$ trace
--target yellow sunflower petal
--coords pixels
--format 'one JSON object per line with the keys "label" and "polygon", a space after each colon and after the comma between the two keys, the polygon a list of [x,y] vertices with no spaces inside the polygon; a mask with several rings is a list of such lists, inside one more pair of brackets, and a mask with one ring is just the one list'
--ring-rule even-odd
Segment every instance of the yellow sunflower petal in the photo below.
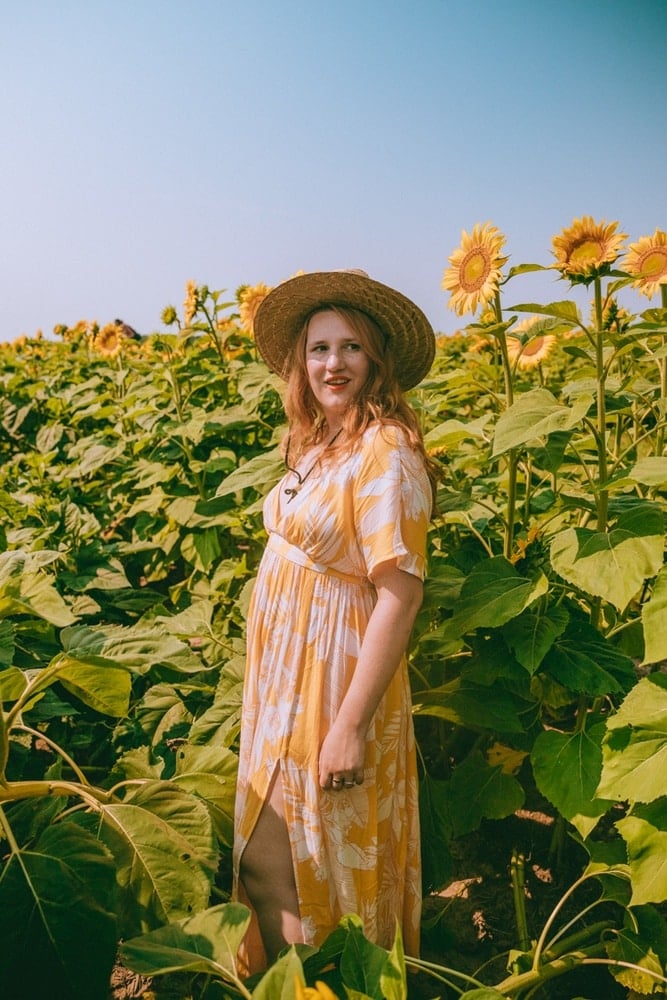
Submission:
{"label": "yellow sunflower petal", "polygon": [[254,286],[242,286],[238,294],[239,310],[239,314],[242,326],[250,333],[254,334],[254,321],[258,308],[271,289],[265,283],[259,283]]}
{"label": "yellow sunflower petal", "polygon": [[637,279],[632,284],[641,294],[646,295],[649,299],[659,290],[661,285],[667,285],[667,233],[656,228],[654,235],[643,237],[629,246],[628,251],[621,264],[622,269]]}
{"label": "yellow sunflower petal", "polygon": [[121,348],[121,338],[118,327],[115,323],[108,323],[95,334],[93,342],[94,349],[100,353],[108,357],[113,357],[117,355]]}
{"label": "yellow sunflower petal", "polygon": [[515,324],[512,328],[511,333],[507,340],[507,349],[510,362],[515,363],[518,368],[524,370],[535,368],[550,355],[557,341],[556,335],[546,332],[553,323],[539,316],[530,316]]}
{"label": "yellow sunflower petal", "polygon": [[198,306],[198,288],[195,280],[188,280],[186,283],[186,297],[183,304],[183,317],[185,327],[189,326],[196,313]]}
{"label": "yellow sunflower petal", "polygon": [[608,273],[610,265],[615,261],[621,250],[622,244],[627,234],[617,232],[618,222],[606,223],[604,220],[598,223],[590,216],[582,216],[582,218],[573,220],[573,224],[552,239],[553,252],[556,259],[555,267],[570,279],[588,281],[597,275]]}
{"label": "yellow sunflower petal", "polygon": [[531,339],[524,345],[518,360],[518,367],[525,370],[535,368],[545,360],[551,353],[556,343],[556,339],[555,335],[549,334],[544,335],[539,335]]}
{"label": "yellow sunflower petal", "polygon": [[488,223],[475,225],[471,234],[462,231],[461,244],[448,259],[451,266],[445,270],[442,280],[442,289],[450,292],[449,307],[459,315],[469,312],[475,313],[479,305],[484,306],[493,299],[498,289],[502,277],[501,268],[509,258],[500,256],[500,252],[505,242],[505,238],[496,227]]}

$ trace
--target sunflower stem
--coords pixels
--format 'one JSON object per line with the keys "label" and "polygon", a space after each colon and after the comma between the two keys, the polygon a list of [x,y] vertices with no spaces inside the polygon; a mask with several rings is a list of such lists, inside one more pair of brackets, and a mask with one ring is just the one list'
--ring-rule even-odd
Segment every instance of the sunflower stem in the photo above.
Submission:
{"label": "sunflower stem", "polygon": [[658,424],[656,438],[656,444],[655,455],[662,456],[664,448],[665,432],[665,418],[667,403],[667,358],[662,357],[656,360],[660,374],[660,398],[658,412]]}
{"label": "sunflower stem", "polygon": [[[656,456],[663,456],[665,436],[665,421],[667,406],[667,358],[659,358],[657,362],[660,373],[660,386],[659,419],[658,428],[656,438]],[[663,284],[661,287],[661,303],[663,309],[667,309],[667,285]]]}
{"label": "sunflower stem", "polygon": [[597,530],[604,533],[607,529],[609,492],[606,485],[608,479],[607,452],[606,403],[605,397],[606,379],[606,372],[604,362],[604,342],[601,282],[600,277],[596,276],[594,281],[595,297],[595,318],[596,322],[595,339],[597,390],[597,421],[598,471],[599,479],[596,502],[597,514]]}
{"label": "sunflower stem", "polygon": [[[508,482],[507,491],[508,495],[506,525],[503,553],[506,559],[510,559],[513,547],[514,528],[516,515],[517,473],[519,456],[515,450],[510,450],[507,456],[508,468]],[[513,403],[513,389],[512,368],[507,347],[506,331],[502,325],[503,319],[500,292],[496,289],[494,304],[494,309],[497,323],[501,325],[496,338],[500,349],[505,385],[506,408],[510,408]]]}
{"label": "sunflower stem", "polygon": [[[188,469],[189,470],[201,499],[206,499],[206,494],[203,479],[195,467],[196,463],[195,457],[186,437],[183,433],[181,436],[173,439],[187,459]],[[172,389],[172,395],[179,423],[182,427],[186,423],[181,386],[175,370],[173,355],[170,351],[169,361],[167,366],[168,380]]]}

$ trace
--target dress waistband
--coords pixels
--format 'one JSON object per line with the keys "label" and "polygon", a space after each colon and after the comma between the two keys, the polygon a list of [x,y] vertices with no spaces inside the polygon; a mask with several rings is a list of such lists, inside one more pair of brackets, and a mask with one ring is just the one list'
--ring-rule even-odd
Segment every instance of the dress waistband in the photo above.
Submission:
{"label": "dress waistband", "polygon": [[313,560],[303,550],[289,542],[281,536],[272,532],[269,536],[266,548],[292,562],[321,574],[331,576],[351,584],[373,588],[367,577],[343,573],[331,567]]}

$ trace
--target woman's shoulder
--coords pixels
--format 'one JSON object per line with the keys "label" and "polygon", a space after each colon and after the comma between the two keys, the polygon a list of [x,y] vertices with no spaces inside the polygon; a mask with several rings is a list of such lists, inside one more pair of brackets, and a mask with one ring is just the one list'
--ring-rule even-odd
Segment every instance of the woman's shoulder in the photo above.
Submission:
{"label": "woman's shoulder", "polygon": [[373,421],[364,431],[361,438],[363,448],[386,450],[402,450],[407,449],[411,452],[415,449],[411,446],[407,429],[397,423],[391,422]]}

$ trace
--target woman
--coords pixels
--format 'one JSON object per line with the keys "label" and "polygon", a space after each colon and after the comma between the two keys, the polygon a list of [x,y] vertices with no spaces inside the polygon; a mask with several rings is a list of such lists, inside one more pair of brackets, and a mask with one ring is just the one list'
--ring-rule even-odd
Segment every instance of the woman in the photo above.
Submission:
{"label": "woman", "polygon": [[255,340],[267,364],[287,381],[285,407],[290,427],[284,447],[287,474],[265,499],[264,517],[269,539],[254,588],[248,620],[248,646],[236,812],[235,873],[237,897],[252,906],[266,954],[249,942],[249,971],[258,971],[287,944],[301,941],[318,946],[347,912],[360,914],[368,938],[390,948],[399,919],[407,953],[417,954],[421,898],[416,764],[405,651],[422,596],[427,527],[432,504],[433,484],[416,417],[401,393],[423,379],[434,358],[434,334],[425,316],[409,299],[357,270],[302,274],[275,288],[263,301],[255,319]]}

